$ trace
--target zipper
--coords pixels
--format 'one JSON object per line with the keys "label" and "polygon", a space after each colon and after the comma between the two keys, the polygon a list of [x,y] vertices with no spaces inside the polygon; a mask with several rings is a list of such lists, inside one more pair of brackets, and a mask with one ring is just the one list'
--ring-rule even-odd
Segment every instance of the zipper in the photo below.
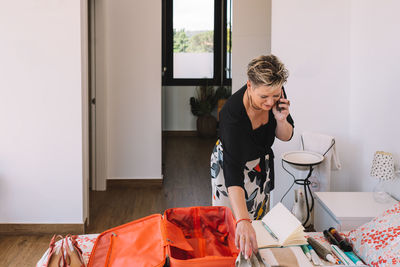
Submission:
{"label": "zipper", "polygon": [[163,243],[164,241],[163,247],[165,255],[165,259],[163,267],[169,267],[170,265],[170,259],[168,253],[168,248],[170,244],[173,244],[173,241],[168,238],[167,237],[167,233],[164,221],[166,220],[164,215],[165,214],[161,215],[161,232]]}
{"label": "zipper", "polygon": [[114,240],[117,236],[118,235],[113,232],[112,231],[110,238],[110,244],[109,248],[107,252],[105,267],[108,267],[109,265],[112,249],[112,248],[114,241]]}

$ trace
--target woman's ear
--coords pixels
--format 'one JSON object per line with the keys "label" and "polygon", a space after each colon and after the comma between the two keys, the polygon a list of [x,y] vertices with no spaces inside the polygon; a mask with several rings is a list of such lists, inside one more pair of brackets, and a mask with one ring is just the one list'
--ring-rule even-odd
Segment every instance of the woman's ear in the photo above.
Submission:
{"label": "woman's ear", "polygon": [[247,87],[248,89],[251,88],[251,83],[248,79],[247,81]]}

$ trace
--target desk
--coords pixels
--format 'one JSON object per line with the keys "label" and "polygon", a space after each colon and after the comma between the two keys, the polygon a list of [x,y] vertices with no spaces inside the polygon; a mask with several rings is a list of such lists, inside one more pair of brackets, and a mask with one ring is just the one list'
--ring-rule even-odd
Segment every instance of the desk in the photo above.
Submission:
{"label": "desk", "polygon": [[316,205],[314,213],[314,226],[316,231],[322,231],[327,229],[330,227],[335,227],[339,232],[352,230],[376,217],[398,202],[394,199],[392,197],[388,203],[379,203],[374,200],[373,196],[373,192],[315,192],[314,194],[316,198]]}

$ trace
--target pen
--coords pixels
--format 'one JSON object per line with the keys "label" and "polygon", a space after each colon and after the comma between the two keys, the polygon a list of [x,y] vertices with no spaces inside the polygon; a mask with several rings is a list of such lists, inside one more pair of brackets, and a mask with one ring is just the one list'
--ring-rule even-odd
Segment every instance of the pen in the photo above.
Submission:
{"label": "pen", "polygon": [[352,262],[356,265],[364,265],[362,261],[352,252],[344,252],[345,255],[349,257]]}
{"label": "pen", "polygon": [[335,264],[340,265],[346,265],[339,260],[339,259],[337,259]]}
{"label": "pen", "polygon": [[343,264],[348,265],[353,265],[352,261],[349,259],[339,247],[335,245],[331,245],[332,250],[335,255],[341,260]]}
{"label": "pen", "polygon": [[278,241],[279,241],[278,237],[274,234],[270,228],[262,221],[261,220],[263,227],[264,225],[264,227],[269,233],[272,237]]}
{"label": "pen", "polygon": [[308,248],[310,252],[312,259],[313,264],[319,266],[323,265],[322,262],[313,248],[309,245],[308,244]]}
{"label": "pen", "polygon": [[312,259],[310,252],[307,246],[308,245],[302,245],[300,246],[307,258],[311,261]]}
{"label": "pen", "polygon": [[326,239],[332,244],[338,246],[340,246],[339,242],[338,242],[334,237],[328,230],[324,230],[323,233]]}
{"label": "pen", "polygon": [[308,242],[318,255],[319,257],[332,263],[336,263],[336,261],[329,250],[327,249],[312,237],[309,237],[307,240]]}
{"label": "pen", "polygon": [[346,252],[352,251],[352,248],[350,244],[344,239],[343,238],[339,233],[334,227],[330,227],[328,230],[337,241],[339,244],[340,249],[344,250],[342,251],[348,251]]}

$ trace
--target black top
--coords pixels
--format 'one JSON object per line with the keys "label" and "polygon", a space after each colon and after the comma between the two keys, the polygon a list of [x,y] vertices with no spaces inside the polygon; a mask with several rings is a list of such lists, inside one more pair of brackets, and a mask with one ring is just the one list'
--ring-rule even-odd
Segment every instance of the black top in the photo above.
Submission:
{"label": "black top", "polygon": [[[219,138],[222,144],[223,150],[223,168],[226,187],[233,186],[240,186],[244,189],[244,169],[247,162],[260,158],[260,166],[264,174],[266,174],[265,157],[268,153],[270,156],[269,167],[273,169],[273,153],[271,148],[275,139],[275,131],[277,123],[271,108],[269,112],[269,119],[268,123],[254,130],[243,103],[243,97],[248,85],[245,85],[231,96],[227,101],[220,112],[219,134]],[[270,174],[271,184],[269,188],[271,191],[274,187],[273,178],[273,171]],[[294,127],[293,120],[289,114],[287,121]],[[284,91],[285,99],[286,95]]]}

